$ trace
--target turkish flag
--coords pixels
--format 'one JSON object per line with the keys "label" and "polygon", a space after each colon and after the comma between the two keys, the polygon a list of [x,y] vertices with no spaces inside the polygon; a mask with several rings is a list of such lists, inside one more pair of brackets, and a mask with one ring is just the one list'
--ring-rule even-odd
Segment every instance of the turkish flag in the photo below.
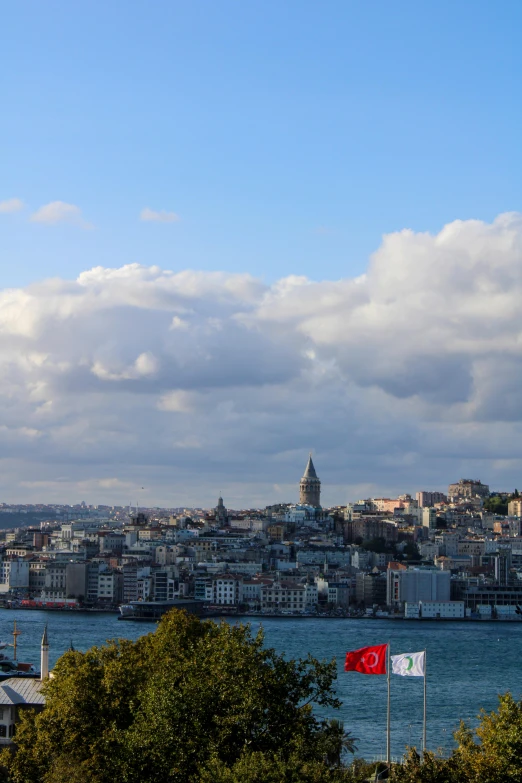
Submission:
{"label": "turkish flag", "polygon": [[345,666],[344,671],[357,671],[364,674],[370,674],[379,675],[386,674],[386,668],[387,644],[364,647],[354,651],[350,651],[346,653]]}

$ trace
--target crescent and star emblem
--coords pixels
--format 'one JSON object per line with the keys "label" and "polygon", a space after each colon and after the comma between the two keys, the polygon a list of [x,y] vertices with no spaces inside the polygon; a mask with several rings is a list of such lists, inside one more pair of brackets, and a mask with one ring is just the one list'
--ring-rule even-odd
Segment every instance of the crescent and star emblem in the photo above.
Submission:
{"label": "crescent and star emblem", "polygon": [[[363,657],[362,662],[369,668],[373,668],[377,665],[379,660],[379,656],[374,652],[370,652],[372,653],[369,653]],[[373,657],[373,662],[370,663],[370,658]]]}

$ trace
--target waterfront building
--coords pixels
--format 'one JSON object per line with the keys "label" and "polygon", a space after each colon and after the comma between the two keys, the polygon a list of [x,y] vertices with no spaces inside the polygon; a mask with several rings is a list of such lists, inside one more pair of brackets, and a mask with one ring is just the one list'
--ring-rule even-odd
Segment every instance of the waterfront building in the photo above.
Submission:
{"label": "waterfront building", "polygon": [[305,506],[320,507],[320,502],[321,482],[318,477],[310,453],[305,471],[300,482],[300,495],[299,504]]}
{"label": "waterfront building", "polygon": [[237,606],[242,602],[243,596],[243,577],[239,575],[225,574],[221,574],[213,578],[212,583],[212,603],[217,605],[232,606]]}
{"label": "waterfront building", "polygon": [[0,561],[0,593],[6,593],[12,590],[29,590],[29,561],[22,559],[13,559],[11,560],[4,560]]}
{"label": "waterfront building", "polygon": [[261,610],[268,612],[293,612],[301,613],[317,604],[317,587],[288,580],[277,580],[269,584],[264,584],[261,588]]}
{"label": "waterfront building", "polygon": [[14,742],[15,728],[20,716],[21,711],[30,708],[41,711],[45,703],[45,698],[41,690],[43,683],[49,676],[49,645],[47,631],[47,626],[45,626],[41,643],[41,664],[40,679],[13,677],[0,682],[0,746],[10,745]]}
{"label": "waterfront building", "polygon": [[99,572],[98,579],[97,601],[103,602],[108,604],[115,605],[119,603],[123,600],[123,575],[115,570],[105,570]]}
{"label": "waterfront building", "polygon": [[389,607],[400,608],[406,603],[417,603],[421,601],[450,601],[450,591],[451,575],[449,571],[444,571],[432,568],[410,568],[406,570],[388,569],[386,576],[386,602]]}
{"label": "waterfront building", "polygon": [[384,606],[386,603],[386,576],[377,569],[375,569],[370,573],[356,573],[356,597],[357,603],[367,608],[375,606]]}
{"label": "waterfront building", "polygon": [[42,599],[48,601],[62,601],[67,598],[66,579],[67,562],[54,560],[47,563],[45,571],[45,585],[41,595]]}
{"label": "waterfront building", "polygon": [[339,608],[348,609],[351,598],[351,588],[350,584],[338,582],[328,582],[327,587],[327,596],[328,604]]}
{"label": "waterfront building", "polygon": [[413,603],[406,602],[404,615],[405,619],[464,619],[465,615],[465,606],[464,601],[421,601]]}

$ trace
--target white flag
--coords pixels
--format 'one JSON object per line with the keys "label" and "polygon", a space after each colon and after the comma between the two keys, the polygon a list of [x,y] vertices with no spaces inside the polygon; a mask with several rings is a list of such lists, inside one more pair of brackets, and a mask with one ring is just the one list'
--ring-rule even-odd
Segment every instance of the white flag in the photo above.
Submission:
{"label": "white flag", "polygon": [[410,653],[391,656],[392,666],[392,673],[403,676],[425,676],[425,653],[423,650],[422,652]]}

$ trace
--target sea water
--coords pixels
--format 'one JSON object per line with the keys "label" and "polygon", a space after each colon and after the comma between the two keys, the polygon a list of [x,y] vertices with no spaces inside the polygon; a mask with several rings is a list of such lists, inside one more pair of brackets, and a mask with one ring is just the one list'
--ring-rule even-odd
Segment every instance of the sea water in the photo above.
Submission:
{"label": "sea water", "polygon": [[[387,678],[343,671],[345,652],[364,646],[390,642],[392,654],[427,650],[427,743],[429,749],[449,749],[453,746],[452,734],[461,718],[474,724],[480,708],[490,711],[497,708],[497,695],[509,690],[518,700],[522,695],[520,644],[522,640],[522,622],[395,621],[372,619],[252,618],[243,619],[250,622],[254,633],[262,626],[265,636],[265,644],[292,658],[306,657],[309,653],[319,659],[336,659],[338,675],[335,688],[342,705],[340,712],[332,712],[332,716],[344,720],[345,728],[357,738],[357,755],[372,758],[385,754]],[[18,660],[32,662],[39,668],[41,639],[45,622],[48,626],[51,668],[58,657],[72,645],[82,651],[116,637],[135,639],[154,630],[155,624],[135,621],[118,621],[117,615],[13,610],[2,610],[0,614],[0,640],[10,642],[14,619],[21,633],[18,639]],[[399,757],[407,745],[421,746],[423,705],[423,678],[392,676],[391,689],[392,756]]]}

